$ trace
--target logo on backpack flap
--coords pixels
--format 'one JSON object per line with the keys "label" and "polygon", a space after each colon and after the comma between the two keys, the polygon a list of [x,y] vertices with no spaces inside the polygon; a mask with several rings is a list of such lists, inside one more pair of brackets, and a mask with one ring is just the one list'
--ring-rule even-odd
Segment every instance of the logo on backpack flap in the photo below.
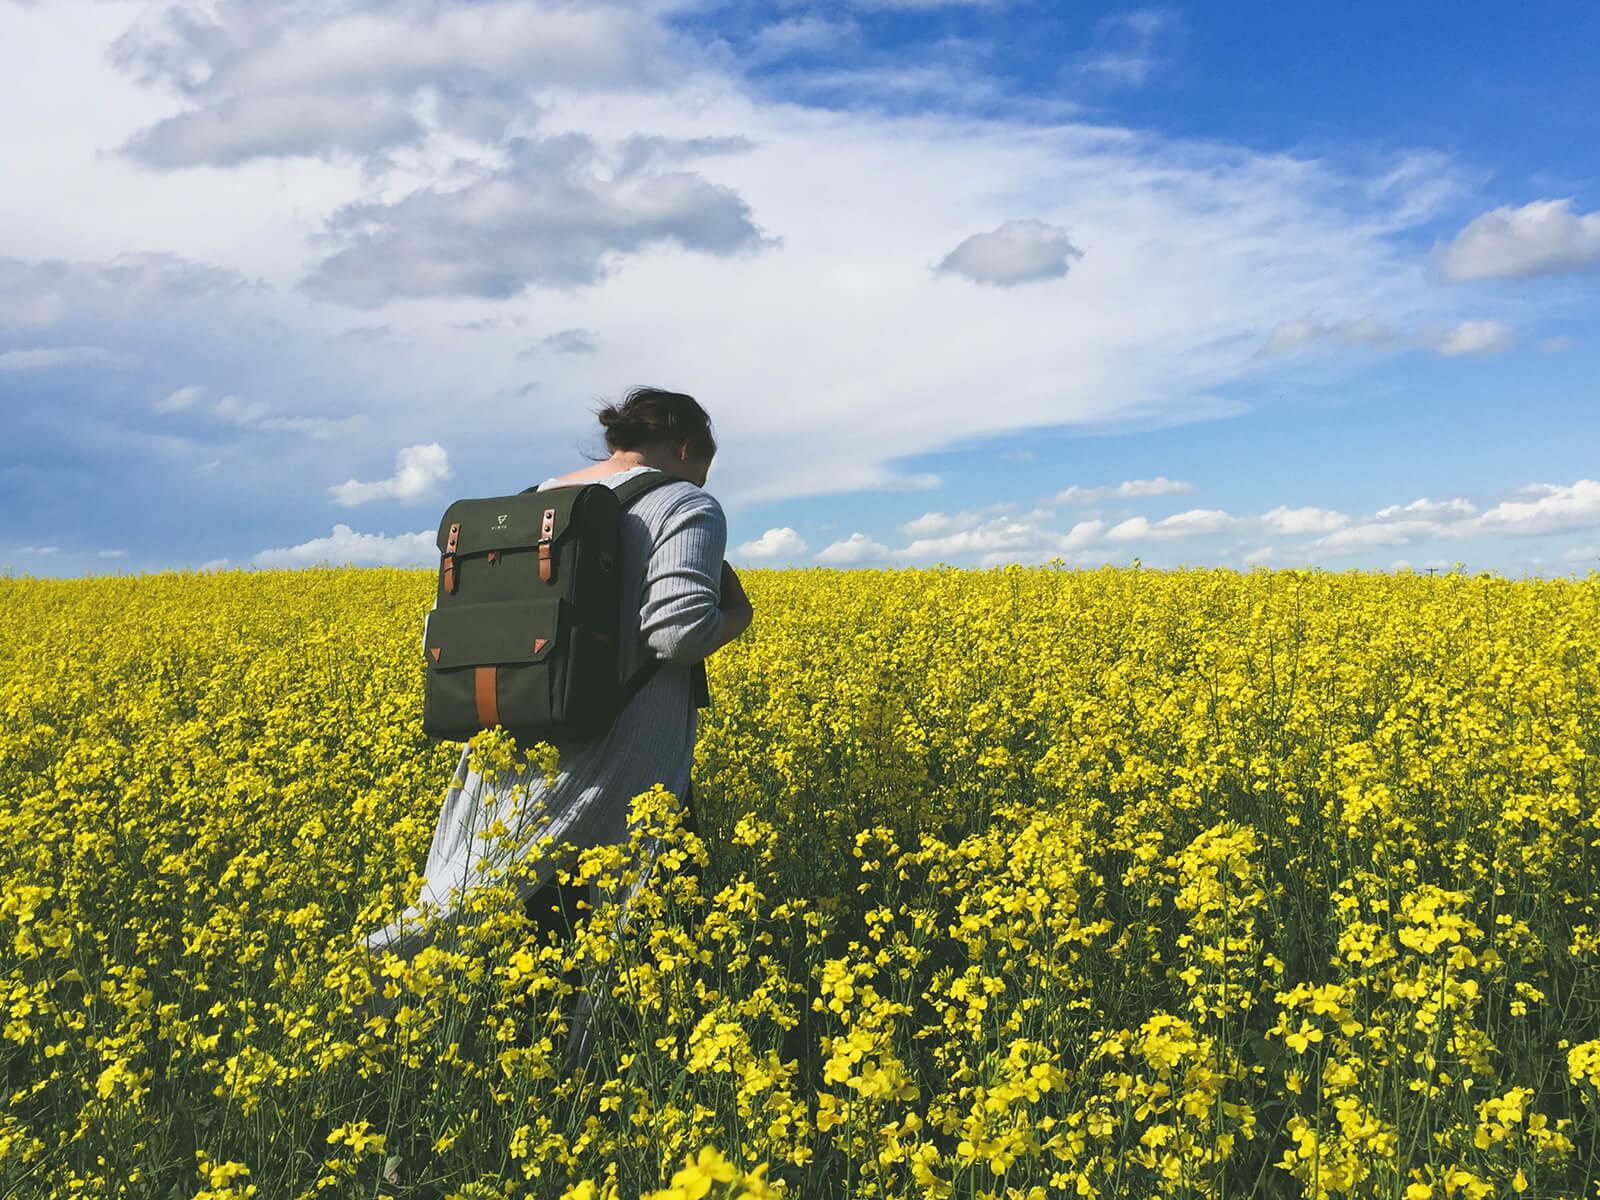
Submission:
{"label": "logo on backpack flap", "polygon": [[498,514],[496,520],[496,528],[503,528],[505,525],[509,514]]}

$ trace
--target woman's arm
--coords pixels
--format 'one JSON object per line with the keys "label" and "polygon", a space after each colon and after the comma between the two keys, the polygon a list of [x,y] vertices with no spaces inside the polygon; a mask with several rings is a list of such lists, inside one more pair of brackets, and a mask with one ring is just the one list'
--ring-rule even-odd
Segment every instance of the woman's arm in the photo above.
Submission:
{"label": "woman's arm", "polygon": [[712,652],[741,636],[749,627],[753,620],[753,608],[734,569],[727,561],[722,562],[721,584],[721,608],[723,615],[722,627]]}
{"label": "woman's arm", "polygon": [[721,585],[723,557],[726,547],[726,522],[719,504],[708,492],[693,492],[672,509],[646,566],[640,625],[641,637],[655,657],[670,663],[689,664],[705,659],[718,646],[729,615],[722,607]]}

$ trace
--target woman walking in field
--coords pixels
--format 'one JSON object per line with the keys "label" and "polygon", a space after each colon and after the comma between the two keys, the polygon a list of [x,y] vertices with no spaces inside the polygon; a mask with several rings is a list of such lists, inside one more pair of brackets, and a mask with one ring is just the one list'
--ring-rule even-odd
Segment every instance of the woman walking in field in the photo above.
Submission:
{"label": "woman walking in field", "polygon": [[[465,747],[441,807],[424,872],[422,895],[393,922],[366,935],[366,946],[410,957],[432,937],[416,927],[421,903],[431,902],[443,920],[461,904],[450,892],[484,882],[490,865],[504,865],[504,855],[478,834],[499,816],[518,834],[549,818],[537,835],[582,848],[627,842],[629,801],[659,783],[690,805],[690,777],[696,733],[697,693],[704,693],[704,658],[746,631],[753,611],[734,570],[724,561],[727,533],[722,507],[703,487],[716,447],[708,416],[692,396],[639,387],[598,413],[611,457],[540,484],[539,489],[594,482],[614,487],[647,471],[661,471],[675,479],[640,496],[622,519],[621,569],[625,588],[636,587],[637,604],[623,603],[620,634],[622,680],[651,655],[662,662],[603,736],[558,743],[558,775],[549,783],[537,765],[484,780],[473,770]],[[540,860],[535,877],[517,882],[528,916],[545,931],[566,932],[577,918],[576,903],[588,885],[557,885],[552,878],[560,863]]]}

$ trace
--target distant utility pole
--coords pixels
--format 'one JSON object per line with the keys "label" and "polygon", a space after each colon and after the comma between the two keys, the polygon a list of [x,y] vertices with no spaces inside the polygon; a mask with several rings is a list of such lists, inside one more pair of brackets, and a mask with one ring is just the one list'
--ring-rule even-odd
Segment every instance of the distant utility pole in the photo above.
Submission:
{"label": "distant utility pole", "polygon": [[1430,566],[1426,568],[1426,574],[1430,577],[1437,575],[1438,568]]}

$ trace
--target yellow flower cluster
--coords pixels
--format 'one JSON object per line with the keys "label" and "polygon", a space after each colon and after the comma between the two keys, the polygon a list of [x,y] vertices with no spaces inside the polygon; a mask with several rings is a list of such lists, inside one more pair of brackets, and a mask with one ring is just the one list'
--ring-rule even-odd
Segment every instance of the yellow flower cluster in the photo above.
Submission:
{"label": "yellow flower cluster", "polygon": [[[500,808],[482,836],[506,843],[505,865],[448,917],[429,908],[429,944],[409,959],[367,952],[361,938],[419,896],[419,870],[459,747],[422,738],[419,624],[435,585],[431,572],[351,569],[0,581],[0,860],[0,1195],[45,1198],[444,1195],[456,1200],[762,1200],[816,1196],[996,1200],[1072,1197],[1595,1197],[1600,1148],[1600,582],[1285,571],[1072,571],[1039,569],[750,572],[757,626],[709,661],[714,707],[702,712],[695,773],[697,835],[661,787],[634,798],[628,842],[582,849],[548,845],[536,806]],[[572,937],[542,940],[515,899],[533,855],[554,855],[594,899]],[[484,773],[558,766],[559,753],[491,731],[472,741]]]}

